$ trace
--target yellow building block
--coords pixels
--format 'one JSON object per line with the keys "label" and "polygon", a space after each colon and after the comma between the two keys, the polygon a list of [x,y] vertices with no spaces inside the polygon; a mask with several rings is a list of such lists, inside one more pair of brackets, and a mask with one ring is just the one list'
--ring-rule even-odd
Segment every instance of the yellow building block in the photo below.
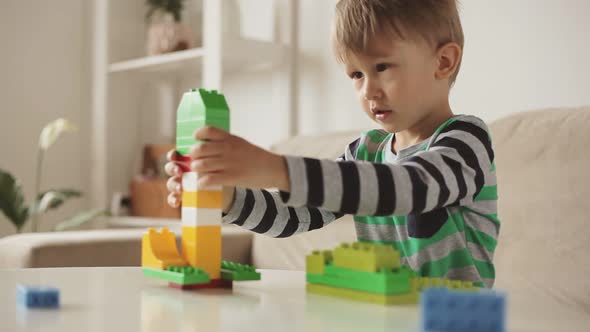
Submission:
{"label": "yellow building block", "polygon": [[209,190],[201,190],[197,191],[182,191],[182,207],[210,208],[222,208],[222,191],[216,190],[213,191]]}
{"label": "yellow building block", "polygon": [[219,279],[221,276],[221,226],[206,226],[188,227],[182,226],[182,256],[191,266],[203,269],[209,274],[210,279]]}
{"label": "yellow building block", "polygon": [[329,286],[318,284],[306,283],[306,290],[310,293],[332,296],[348,299],[365,302],[387,305],[417,304],[419,299],[419,293],[414,290],[405,294],[387,295],[366,292]]}
{"label": "yellow building block", "polygon": [[187,265],[186,261],[179,255],[176,244],[175,234],[169,231],[168,228],[162,228],[161,233],[157,232],[154,228],[149,228],[147,233],[144,234],[142,240],[142,266],[160,269],[164,269],[170,266],[183,266]]}
{"label": "yellow building block", "polygon": [[306,256],[306,272],[309,273],[319,274],[323,274],[324,270],[324,266],[332,259],[332,252],[328,250],[322,251],[316,250],[310,255]]}
{"label": "yellow building block", "polygon": [[342,244],[333,251],[333,264],[340,267],[362,271],[371,272],[377,272],[383,269],[389,270],[400,267],[400,256],[399,251],[395,250],[391,245],[355,242],[351,245],[346,243]]}

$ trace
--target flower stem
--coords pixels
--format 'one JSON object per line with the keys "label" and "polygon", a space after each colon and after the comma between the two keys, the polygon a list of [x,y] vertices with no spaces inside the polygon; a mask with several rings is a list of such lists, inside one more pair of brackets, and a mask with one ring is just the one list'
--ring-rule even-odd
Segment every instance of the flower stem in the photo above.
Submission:
{"label": "flower stem", "polygon": [[38,210],[39,207],[37,202],[40,192],[42,172],[42,166],[44,154],[42,148],[39,148],[37,155],[36,175],[35,182],[35,195],[33,199],[33,203],[34,210],[33,208],[32,223],[32,232],[38,232],[39,215]]}

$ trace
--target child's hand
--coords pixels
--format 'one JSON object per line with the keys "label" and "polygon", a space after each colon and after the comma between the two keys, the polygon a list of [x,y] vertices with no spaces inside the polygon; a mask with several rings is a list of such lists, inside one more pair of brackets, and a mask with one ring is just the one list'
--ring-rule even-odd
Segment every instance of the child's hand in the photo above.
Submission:
{"label": "child's hand", "polygon": [[[167,201],[170,206],[175,208],[181,205],[182,183],[182,169],[186,169],[188,166],[177,154],[175,149],[168,152],[167,157],[169,161],[165,166],[165,171],[170,177],[167,182],[167,188],[170,193],[167,198]],[[234,194],[234,187],[230,187],[224,186],[223,189],[222,211],[227,213],[233,204]]]}
{"label": "child's hand", "polygon": [[[168,203],[172,206],[179,206],[180,202],[182,167],[199,173],[199,186],[204,187],[220,185],[227,186],[235,186],[255,188],[269,188],[274,187],[285,191],[289,190],[288,174],[286,164],[282,156],[270,152],[251,144],[245,140],[214,127],[205,127],[198,130],[195,134],[195,139],[206,141],[192,147],[188,155],[193,161],[188,165],[172,150],[167,157],[170,161],[166,166],[166,173],[171,176],[168,182],[168,189],[171,193],[168,198]],[[227,212],[226,203],[230,204],[233,200],[233,188],[231,192],[232,196],[227,203],[224,195],[224,211]]]}
{"label": "child's hand", "polygon": [[199,185],[204,187],[218,185],[236,186],[252,188],[278,188],[285,191],[289,190],[287,166],[282,156],[272,153],[254,145],[239,137],[230,134],[220,129],[208,126],[200,129],[195,134],[195,139],[206,141],[192,147],[188,154],[193,160],[190,165],[190,169],[199,173]]}

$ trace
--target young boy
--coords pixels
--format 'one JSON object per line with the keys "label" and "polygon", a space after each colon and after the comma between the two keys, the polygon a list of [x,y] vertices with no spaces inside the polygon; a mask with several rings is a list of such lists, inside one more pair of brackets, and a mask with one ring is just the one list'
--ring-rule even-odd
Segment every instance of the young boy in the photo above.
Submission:
{"label": "young boy", "polygon": [[[341,0],[337,3],[332,40],[335,53],[353,84],[365,113],[382,128],[364,133],[346,147],[344,154],[336,161],[276,155],[219,129],[207,127],[197,131],[194,138],[209,140],[193,147],[191,169],[200,174],[200,185],[237,186],[224,189],[224,221],[271,237],[284,237],[320,228],[346,214],[354,214],[357,236],[360,241],[391,244],[400,251],[403,263],[421,275],[471,281],[483,287],[493,285],[495,272],[492,260],[500,225],[497,215],[497,197],[494,155],[488,130],[483,121],[473,116],[454,115],[449,105],[449,92],[458,72],[462,57],[463,35],[455,0]],[[171,152],[166,169],[169,175],[169,205],[180,205],[181,173],[176,156]],[[252,188],[279,188],[274,191]]]}

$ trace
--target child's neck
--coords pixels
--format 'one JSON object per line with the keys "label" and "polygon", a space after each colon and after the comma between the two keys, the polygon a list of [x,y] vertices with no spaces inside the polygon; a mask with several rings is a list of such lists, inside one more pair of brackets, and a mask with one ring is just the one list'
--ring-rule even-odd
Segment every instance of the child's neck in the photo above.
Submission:
{"label": "child's neck", "polygon": [[428,138],[435,132],[438,127],[453,116],[453,113],[447,101],[442,107],[430,112],[424,117],[417,122],[414,126],[402,131],[395,133],[391,148],[394,153],[396,153],[405,148],[420,142]]}

